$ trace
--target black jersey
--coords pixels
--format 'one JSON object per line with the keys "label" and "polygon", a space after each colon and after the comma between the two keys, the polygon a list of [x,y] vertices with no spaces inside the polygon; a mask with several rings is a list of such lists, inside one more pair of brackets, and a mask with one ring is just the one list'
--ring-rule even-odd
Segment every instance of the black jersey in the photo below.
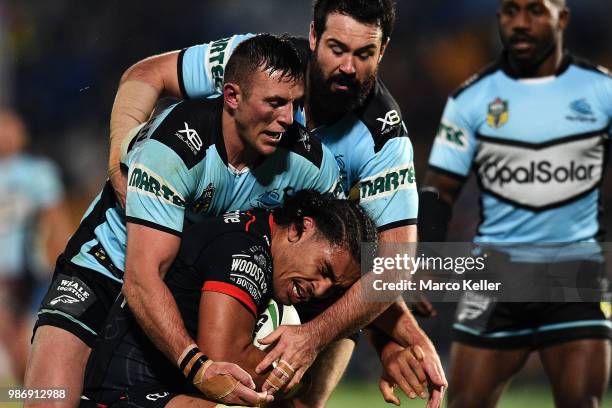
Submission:
{"label": "black jersey", "polygon": [[[210,291],[224,293],[236,299],[256,317],[265,308],[272,296],[272,260],[270,250],[270,212],[262,210],[229,212],[220,217],[208,219],[185,230],[180,249],[176,259],[166,276],[165,280],[176,301],[187,330],[192,337],[196,339],[199,316],[199,304],[202,291]],[[93,350],[87,368],[84,393],[90,399],[99,403],[108,404],[123,398],[128,390],[134,388],[160,387],[174,393],[197,393],[196,389],[186,380],[176,366],[157,350],[138,325],[121,296],[113,307],[105,329]]]}

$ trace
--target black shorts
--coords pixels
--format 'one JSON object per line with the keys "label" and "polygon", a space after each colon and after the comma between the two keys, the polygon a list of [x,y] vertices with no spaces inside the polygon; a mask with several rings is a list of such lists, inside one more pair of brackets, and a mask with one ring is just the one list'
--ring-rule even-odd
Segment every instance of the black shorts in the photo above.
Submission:
{"label": "black shorts", "polygon": [[102,406],[109,408],[163,408],[175,397],[180,394],[171,391],[160,385],[154,385],[150,386],[136,387],[131,388],[117,398],[115,402],[102,404],[89,399],[82,399],[79,408],[98,408]]}
{"label": "black shorts", "polygon": [[38,311],[38,318],[34,328],[34,334],[39,326],[48,325],[64,329],[79,338],[91,348],[97,336],[103,329],[111,307],[122,289],[120,284],[96,271],[74,265],[60,256],[57,262],[52,281]]}
{"label": "black shorts", "polygon": [[525,348],[536,349],[581,339],[612,339],[612,324],[606,316],[605,309],[609,309],[609,303],[538,303],[534,302],[512,303],[496,302],[473,292],[466,292],[458,306],[453,327],[453,337],[454,341],[475,347],[499,349],[514,349]]}

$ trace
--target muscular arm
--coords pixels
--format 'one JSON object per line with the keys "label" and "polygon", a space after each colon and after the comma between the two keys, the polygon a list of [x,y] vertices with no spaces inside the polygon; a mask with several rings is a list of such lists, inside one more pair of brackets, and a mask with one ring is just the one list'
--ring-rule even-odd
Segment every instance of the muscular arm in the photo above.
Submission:
{"label": "muscular arm", "polygon": [[155,56],[140,61],[128,69],[122,76],[111,113],[110,126],[110,140],[109,175],[117,193],[121,197],[121,201],[125,203],[125,180],[120,173],[120,159],[121,145],[129,131],[149,119],[157,101],[162,94],[175,97],[181,97],[181,93],[177,75],[178,51],[168,53]]}
{"label": "muscular arm", "polygon": [[253,333],[255,318],[240,302],[228,295],[216,292],[204,291],[201,297],[199,311],[198,335],[197,344],[204,353],[214,360],[231,362],[237,364],[251,375],[259,389],[267,376],[255,374],[255,367],[266,354],[253,346]]}
{"label": "muscular arm", "polygon": [[163,280],[164,276],[177,253],[181,241],[177,236],[138,224],[128,223],[127,228],[128,238],[127,245],[126,268],[124,278],[123,292],[130,308],[143,329],[159,350],[163,352],[172,362],[176,362],[185,348],[194,342],[187,332],[176,303],[170,291]]}

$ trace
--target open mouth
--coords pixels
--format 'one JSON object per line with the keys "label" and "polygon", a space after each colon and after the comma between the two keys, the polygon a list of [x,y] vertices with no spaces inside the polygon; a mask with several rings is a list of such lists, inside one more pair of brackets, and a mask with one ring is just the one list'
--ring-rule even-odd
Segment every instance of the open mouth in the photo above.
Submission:
{"label": "open mouth", "polygon": [[298,303],[303,302],[308,300],[308,295],[306,290],[295,280],[293,280],[292,283],[292,290],[291,288],[292,300],[296,303]]}
{"label": "open mouth", "polygon": [[285,132],[280,132],[264,131],[263,133],[271,138],[275,140],[280,141],[282,137]]}

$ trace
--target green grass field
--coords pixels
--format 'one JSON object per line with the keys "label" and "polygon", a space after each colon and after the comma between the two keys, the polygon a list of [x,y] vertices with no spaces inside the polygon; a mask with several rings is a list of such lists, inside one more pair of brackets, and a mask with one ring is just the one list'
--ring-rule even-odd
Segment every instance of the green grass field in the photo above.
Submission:
{"label": "green grass field", "polygon": [[[361,408],[392,407],[393,405],[385,403],[381,395],[375,382],[368,383],[352,382],[347,382],[340,385],[333,395],[328,407],[331,408]],[[554,408],[553,401],[548,389],[544,386],[526,386],[514,385],[505,393],[498,408]],[[413,408],[425,408],[425,402],[421,400],[412,401],[402,394],[402,407]],[[609,394],[604,403],[602,408],[612,408],[612,394]]]}

